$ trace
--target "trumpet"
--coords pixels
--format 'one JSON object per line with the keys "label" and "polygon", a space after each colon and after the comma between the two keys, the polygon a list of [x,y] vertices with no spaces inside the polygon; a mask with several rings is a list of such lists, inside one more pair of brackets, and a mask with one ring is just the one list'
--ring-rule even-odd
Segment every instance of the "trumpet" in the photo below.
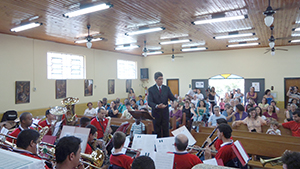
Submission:
{"label": "trumpet", "polygon": [[[8,148],[12,148],[12,149],[16,147],[16,144],[14,144],[14,140],[17,140],[17,138],[12,136],[1,133],[0,134],[0,135],[5,136],[1,139],[0,140],[0,141],[3,146],[7,146]],[[6,140],[6,136],[7,137],[12,139],[12,142],[10,142]]]}
{"label": "trumpet", "polygon": [[260,159],[261,164],[262,162],[263,167],[268,163],[269,163],[273,166],[278,165],[283,165],[282,160],[281,162],[281,157],[282,156],[270,159],[265,160],[261,158]]}
{"label": "trumpet", "polygon": [[[205,148],[200,148],[202,147],[197,148],[195,147],[190,146],[186,147],[189,149],[193,149],[197,151],[205,151]],[[216,153],[219,151],[213,150],[211,150],[212,153]]]}

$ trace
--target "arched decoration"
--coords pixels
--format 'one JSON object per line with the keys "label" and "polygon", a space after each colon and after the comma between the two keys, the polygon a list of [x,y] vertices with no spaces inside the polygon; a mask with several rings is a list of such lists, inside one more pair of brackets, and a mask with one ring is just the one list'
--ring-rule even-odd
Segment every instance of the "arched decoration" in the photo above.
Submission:
{"label": "arched decoration", "polygon": [[245,79],[243,77],[233,74],[220,74],[215,76],[214,76],[209,79]]}

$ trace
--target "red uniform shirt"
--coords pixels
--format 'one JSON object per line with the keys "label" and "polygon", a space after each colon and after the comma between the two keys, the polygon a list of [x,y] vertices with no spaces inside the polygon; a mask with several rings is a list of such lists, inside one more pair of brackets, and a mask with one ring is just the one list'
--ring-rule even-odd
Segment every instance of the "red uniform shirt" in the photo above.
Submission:
{"label": "red uniform shirt", "polygon": [[46,135],[51,135],[52,137],[51,124],[50,122],[48,125],[47,120],[42,120],[44,121],[41,121],[37,124],[40,125],[42,127],[48,126],[49,128],[48,133],[47,131]]}
{"label": "red uniform shirt", "polygon": [[[18,134],[23,130],[21,127],[16,128],[12,133],[9,134],[9,135],[17,138]],[[12,142],[12,139],[7,137],[6,140],[10,142]],[[30,127],[27,129],[33,129],[34,131],[34,128]],[[16,144],[16,140],[14,140],[14,144]]]}
{"label": "red uniform shirt", "polygon": [[102,138],[103,138],[104,133],[106,129],[108,123],[108,119],[105,119],[107,118],[100,120],[102,119],[98,120],[98,117],[97,117],[95,118],[91,121],[91,124],[95,126],[97,129],[98,136],[97,139]]}
{"label": "red uniform shirt", "polygon": [[[214,144],[215,149],[218,150],[219,150],[221,146],[223,143],[224,142],[220,139],[217,139]],[[229,138],[232,139],[232,137]]]}
{"label": "red uniform shirt", "polygon": [[291,130],[292,131],[292,135],[298,137],[300,137],[300,123],[298,123],[294,121],[288,121],[290,122],[282,123],[282,125],[283,127]]}
{"label": "red uniform shirt", "polygon": [[90,154],[94,151],[93,150],[89,144],[87,143],[86,149],[85,150],[85,154]]}
{"label": "red uniform shirt", "polygon": [[202,161],[197,156],[193,154],[189,154],[188,152],[181,153],[175,152],[173,168],[176,169],[190,169],[194,166],[200,163],[202,163]]}
{"label": "red uniform shirt", "polygon": [[236,156],[232,148],[232,143],[222,143],[224,144],[220,146],[222,147],[218,150],[218,152],[215,157],[217,159],[222,159],[225,166],[230,160],[233,160]]}
{"label": "red uniform shirt", "polygon": [[122,154],[112,154],[110,157],[110,163],[113,165],[120,166],[118,167],[123,167],[125,169],[131,169],[131,165],[133,161],[133,159],[129,156]]}

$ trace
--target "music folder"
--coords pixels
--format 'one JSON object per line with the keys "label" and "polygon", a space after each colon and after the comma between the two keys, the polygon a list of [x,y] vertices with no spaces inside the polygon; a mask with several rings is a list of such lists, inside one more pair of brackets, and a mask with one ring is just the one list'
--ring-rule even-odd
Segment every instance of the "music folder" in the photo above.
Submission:
{"label": "music folder", "polygon": [[248,155],[244,149],[244,148],[241,143],[237,140],[232,144],[232,148],[234,152],[243,166],[244,166],[248,163],[250,159]]}
{"label": "music folder", "polygon": [[130,114],[136,119],[147,120],[145,119],[153,120],[154,118],[148,113],[150,112],[140,110],[138,111],[129,111]]}

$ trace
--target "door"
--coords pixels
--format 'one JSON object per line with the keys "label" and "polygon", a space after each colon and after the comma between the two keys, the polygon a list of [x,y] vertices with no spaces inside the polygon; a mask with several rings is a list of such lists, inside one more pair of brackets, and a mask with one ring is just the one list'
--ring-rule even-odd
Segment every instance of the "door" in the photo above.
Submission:
{"label": "door", "polygon": [[[259,91],[255,91],[257,94],[257,104],[260,103],[264,95],[265,89],[265,79],[261,78],[263,79],[245,79],[245,90],[244,88],[245,93],[245,97],[246,99],[246,94],[250,91],[250,87],[252,87],[255,83],[255,85],[258,84]],[[245,98],[245,102],[247,101]]]}
{"label": "door", "polygon": [[167,79],[167,85],[170,89],[174,96],[176,93],[178,97],[179,95],[179,79]]}
{"label": "door", "polygon": [[207,97],[206,90],[208,87],[208,79],[192,79],[192,89],[199,88],[204,97]]}
{"label": "door", "polygon": [[[287,104],[288,102],[288,98],[290,97],[286,96],[286,94],[287,92],[291,86],[298,86],[296,87],[300,88],[300,78],[284,78],[284,86],[285,90],[283,91],[285,91],[284,96],[285,94],[285,105],[284,103],[285,109]],[[299,88],[298,91],[299,93]]]}

